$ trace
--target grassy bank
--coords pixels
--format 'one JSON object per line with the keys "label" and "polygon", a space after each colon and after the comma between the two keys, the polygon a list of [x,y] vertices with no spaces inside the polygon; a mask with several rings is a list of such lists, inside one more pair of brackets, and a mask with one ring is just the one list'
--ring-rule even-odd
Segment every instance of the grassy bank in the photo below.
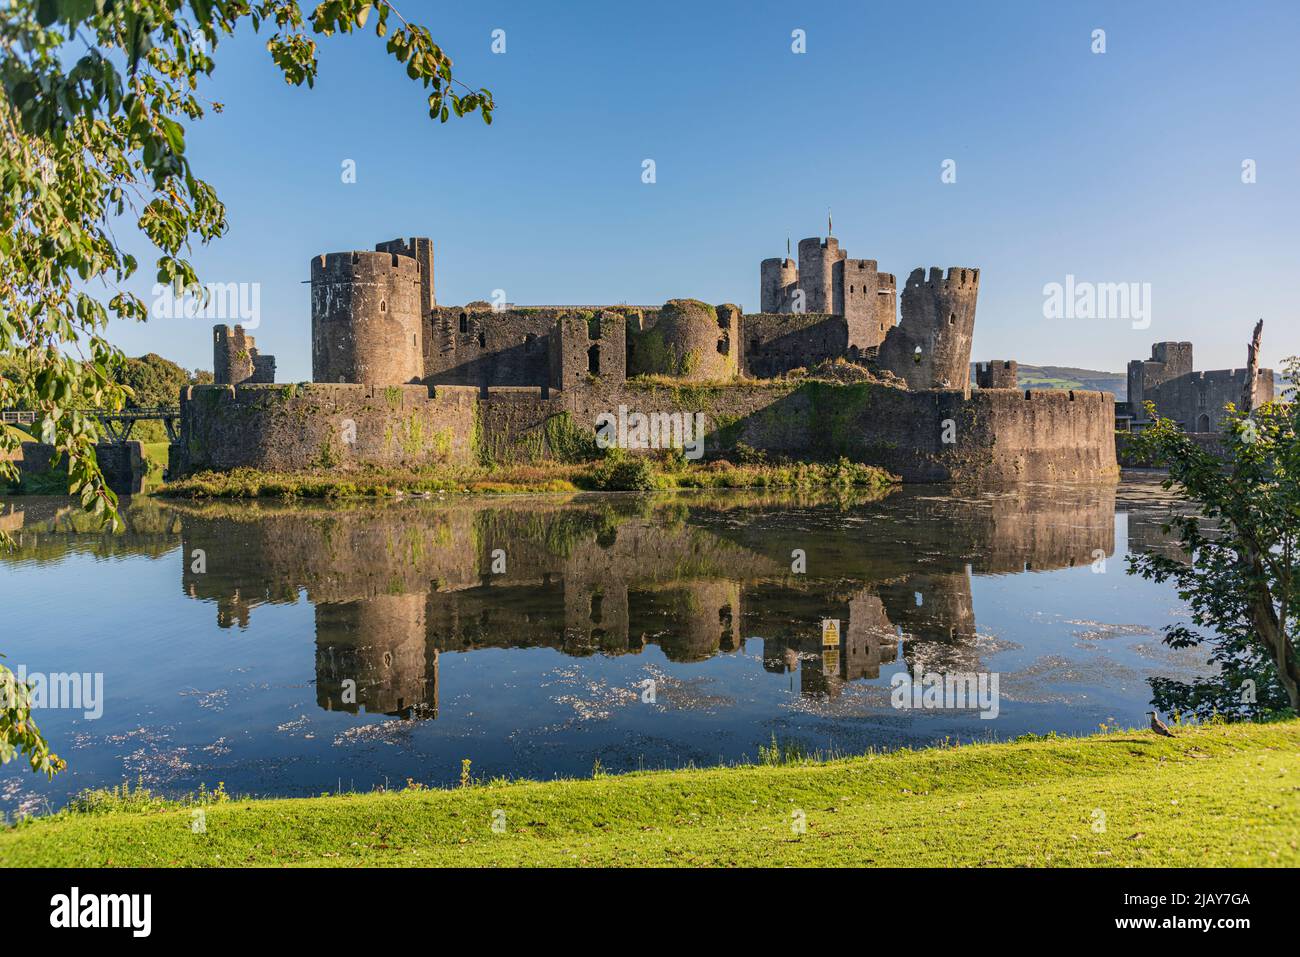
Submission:
{"label": "grassy bank", "polygon": [[[192,832],[194,804],[101,796],[76,809],[0,832],[0,864],[49,866],[508,865],[819,865],[1003,865],[1145,866],[1300,865],[1300,720],[1267,724],[1180,728],[1172,741],[1143,731],[874,755],[835,761],[595,777],[588,780],[477,784],[453,790],[408,789],[398,792],[285,800],[237,800],[203,797],[204,834]],[[794,833],[801,814],[807,830]]]}
{"label": "grassy bank", "polygon": [[602,491],[644,491],[682,489],[765,488],[811,489],[845,487],[886,490],[898,480],[880,468],[852,463],[734,464],[723,460],[705,463],[613,456],[601,461],[577,464],[551,463],[532,465],[481,467],[449,467],[421,470],[361,469],[345,472],[318,471],[278,473],[247,469],[201,473],[168,483],[160,490],[163,495],[186,498],[329,498],[384,497],[403,492],[487,493]]}

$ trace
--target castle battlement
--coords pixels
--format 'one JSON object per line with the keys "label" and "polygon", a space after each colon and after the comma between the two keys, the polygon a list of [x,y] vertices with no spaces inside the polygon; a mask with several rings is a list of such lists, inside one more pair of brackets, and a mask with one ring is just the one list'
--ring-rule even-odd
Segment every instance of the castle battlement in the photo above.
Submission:
{"label": "castle battlement", "polygon": [[979,270],[971,267],[948,267],[946,274],[943,267],[931,266],[927,272],[923,266],[913,270],[906,283],[906,288],[933,287],[940,286],[948,289],[979,286]]}
{"label": "castle battlement", "polygon": [[[1168,341],[1155,343],[1151,346],[1151,360],[1131,360],[1128,365],[1128,399],[1124,411],[1140,429],[1147,421],[1146,402],[1154,403],[1160,416],[1173,419],[1189,432],[1210,433],[1221,430],[1227,404],[1240,405],[1248,371],[1243,368],[1193,371],[1193,343]],[[1275,398],[1274,372],[1270,369],[1260,369],[1254,389],[1254,398],[1257,405],[1271,401]]]}
{"label": "castle battlement", "polygon": [[343,282],[388,281],[394,278],[417,282],[420,277],[420,269],[415,259],[395,252],[361,251],[322,254],[312,259],[311,266],[311,281],[313,285],[322,282]]}
{"label": "castle battlement", "polygon": [[[378,243],[374,249],[322,254],[310,259],[313,384],[254,385],[273,359],[258,356],[252,338],[239,328],[214,330],[217,369],[231,384],[188,388],[181,397],[181,441],[172,446],[176,474],[202,469],[309,470],[537,461],[572,454],[567,429],[590,435],[601,415],[621,406],[706,415],[730,423],[705,435],[704,454],[725,456],[744,446],[810,461],[850,459],[884,467],[913,481],[1111,478],[1114,470],[1114,399],[1099,393],[1018,392],[1012,359],[978,364],[979,394],[970,394],[971,352],[980,270],[963,266],[915,268],[900,291],[895,274],[880,272],[877,259],[851,259],[835,237],[803,239],[797,257],[761,261],[761,312],[678,297],[658,306],[496,306],[480,301],[453,308],[434,302],[433,243],[411,236]],[[789,374],[840,360],[861,364],[877,374],[845,386]],[[956,446],[942,444],[939,423],[956,417],[967,423]],[[1149,377],[1175,366],[1139,362]],[[1185,355],[1177,344],[1165,344],[1152,354]],[[679,389],[673,383],[707,383],[707,388]],[[561,414],[571,418],[562,430],[552,421]]]}

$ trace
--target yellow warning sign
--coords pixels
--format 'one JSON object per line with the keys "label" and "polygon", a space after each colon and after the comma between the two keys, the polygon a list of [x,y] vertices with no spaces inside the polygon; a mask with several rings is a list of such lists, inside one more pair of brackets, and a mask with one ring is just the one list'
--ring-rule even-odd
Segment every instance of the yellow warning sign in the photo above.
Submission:
{"label": "yellow warning sign", "polygon": [[824,619],[822,622],[822,644],[823,648],[832,647],[838,648],[840,644],[840,620],[832,619]]}

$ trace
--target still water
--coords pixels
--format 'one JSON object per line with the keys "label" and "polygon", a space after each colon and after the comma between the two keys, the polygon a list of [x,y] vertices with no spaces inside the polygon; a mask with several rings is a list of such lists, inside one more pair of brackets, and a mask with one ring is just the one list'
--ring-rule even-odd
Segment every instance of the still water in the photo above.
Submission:
{"label": "still water", "polygon": [[[975,494],[912,486],[875,499],[747,493],[412,500],[352,505],[133,501],[121,535],[101,534],[62,499],[9,498],[0,520],[19,546],[0,558],[0,651],[13,671],[102,675],[102,716],[64,708],[39,710],[38,722],[70,768],[47,785],[15,761],[0,772],[0,812],[46,812],[82,788],[138,781],[169,794],[223,782],[231,793],[293,795],[456,782],[467,758],[474,776],[544,777],[752,760],[769,744],[830,753],[1096,729],[1100,723],[1140,724],[1149,701],[1148,677],[1205,674],[1205,651],[1164,648],[1159,632],[1186,612],[1173,590],[1125,574],[1126,553],[1169,546],[1159,528],[1171,505],[1152,480],[1135,477],[1116,487],[1035,486]],[[998,674],[997,717],[969,709],[901,710],[891,705],[891,677],[910,669]],[[840,621],[839,649],[823,650],[822,619]]]}

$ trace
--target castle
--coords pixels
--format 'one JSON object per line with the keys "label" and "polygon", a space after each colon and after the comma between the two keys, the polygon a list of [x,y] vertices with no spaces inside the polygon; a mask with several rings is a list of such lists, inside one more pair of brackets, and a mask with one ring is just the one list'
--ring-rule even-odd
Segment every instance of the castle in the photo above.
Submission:
{"label": "castle", "polygon": [[[265,378],[275,359],[259,355],[240,328],[216,330],[216,385],[183,390],[181,439],[173,448],[172,474],[244,466],[272,469],[530,461],[562,455],[561,431],[590,435],[599,416],[624,407],[647,414],[704,413],[709,423],[705,454],[721,457],[741,445],[796,459],[848,458],[881,466],[914,481],[1057,479],[1088,480],[1114,476],[1113,399],[1100,393],[1018,392],[1013,362],[982,365],[972,391],[970,357],[980,273],[972,267],[914,269],[897,298],[894,275],[878,271],[876,260],[850,259],[834,237],[800,240],[798,262],[769,258],[760,264],[761,312],[681,298],[659,305],[526,306],[481,302],[455,307],[436,303],[433,242],[419,237],[378,243],[373,250],[323,254],[310,261],[312,383],[274,388]],[[837,359],[861,365],[863,382],[837,383],[801,373]]]}
{"label": "castle", "polygon": [[[1188,433],[1216,433],[1221,430],[1228,402],[1240,407],[1248,373],[1247,368],[1193,372],[1193,345],[1189,342],[1159,342],[1152,345],[1151,359],[1130,361],[1127,370],[1127,401],[1117,406],[1117,423],[1121,431],[1140,430],[1151,423],[1144,403],[1153,402],[1160,416],[1174,420]],[[1274,372],[1270,369],[1260,369],[1254,387],[1255,402],[1262,405],[1275,399]]]}

